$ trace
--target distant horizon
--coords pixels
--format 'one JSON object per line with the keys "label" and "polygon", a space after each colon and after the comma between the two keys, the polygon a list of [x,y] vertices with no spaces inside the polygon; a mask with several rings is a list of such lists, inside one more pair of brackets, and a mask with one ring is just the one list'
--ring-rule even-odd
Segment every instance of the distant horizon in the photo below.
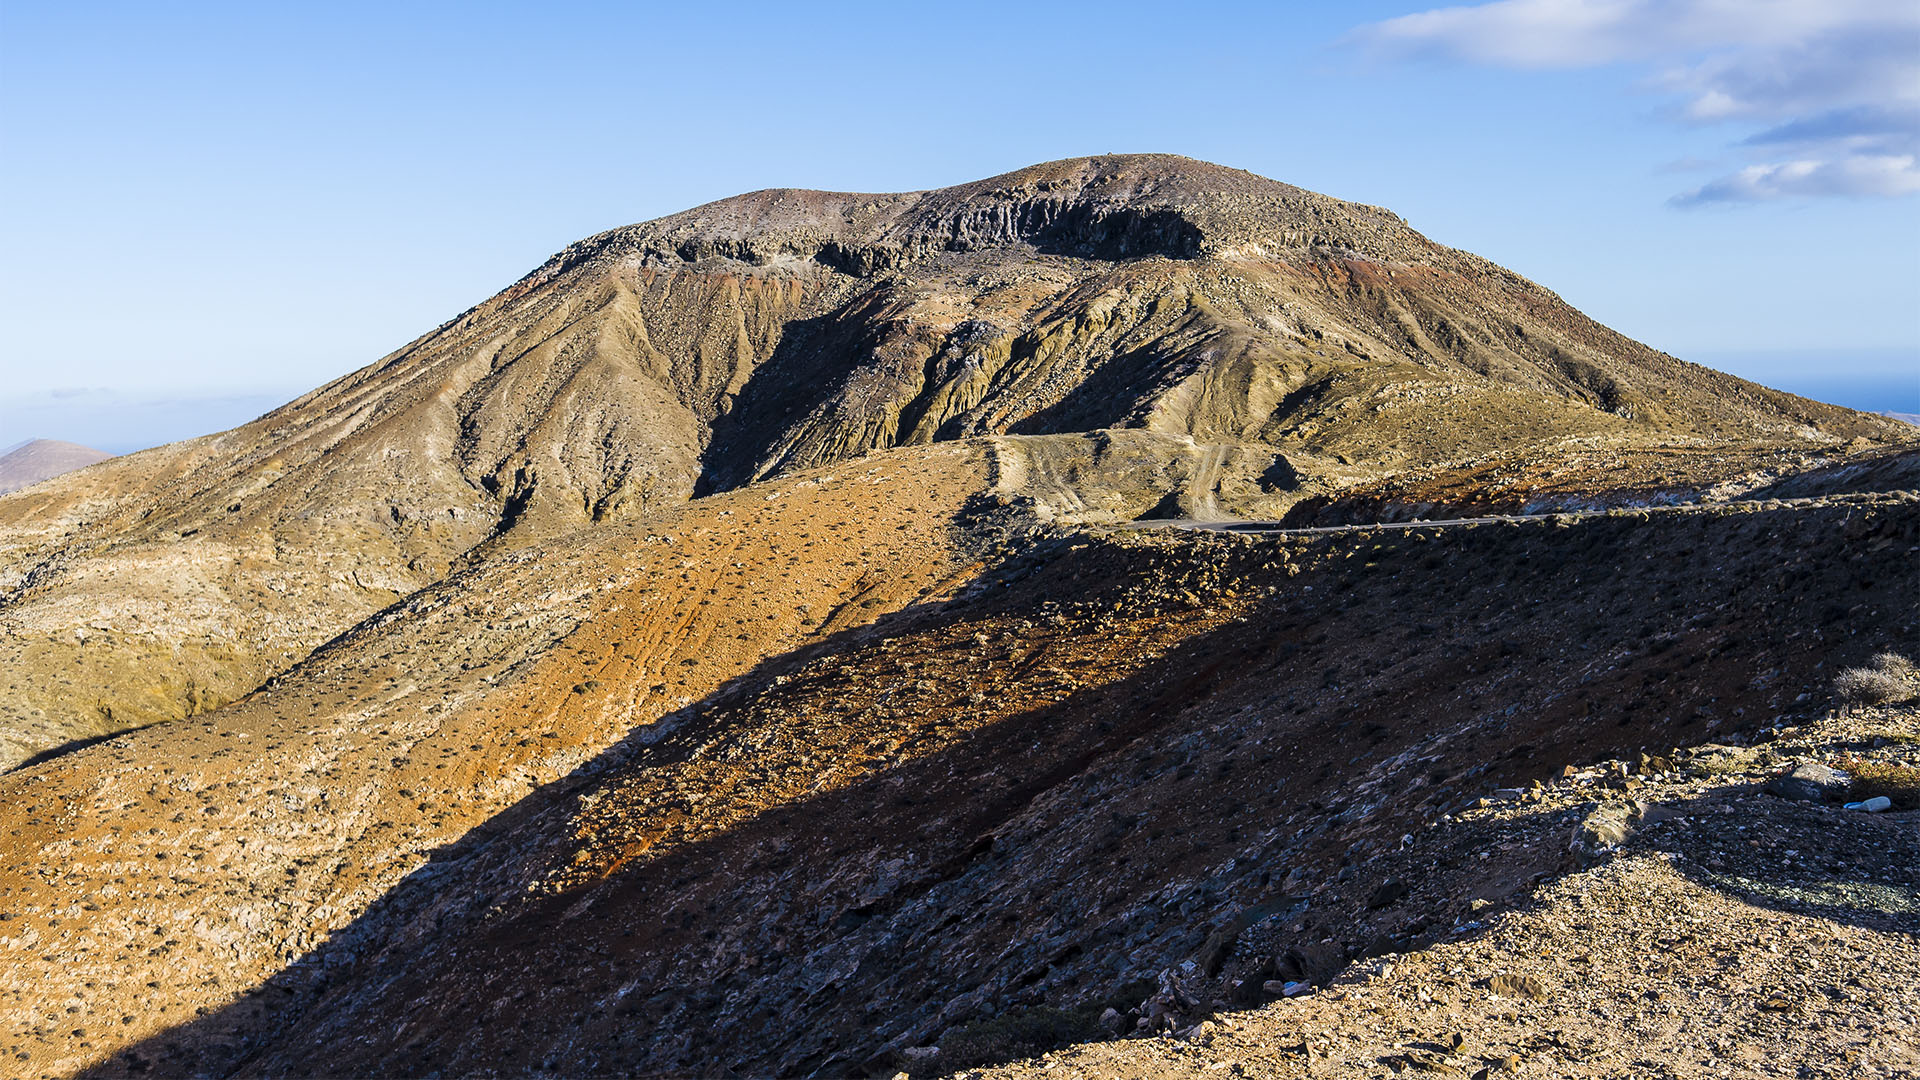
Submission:
{"label": "distant horizon", "polygon": [[[315,389],[315,385],[275,389],[256,386],[191,392],[71,388],[0,397],[0,455],[36,438],[68,441],[119,456],[170,443],[226,431],[249,422]],[[1716,350],[1676,356],[1683,359],[1802,397],[1865,412],[1920,417],[1920,347],[1902,348]]]}

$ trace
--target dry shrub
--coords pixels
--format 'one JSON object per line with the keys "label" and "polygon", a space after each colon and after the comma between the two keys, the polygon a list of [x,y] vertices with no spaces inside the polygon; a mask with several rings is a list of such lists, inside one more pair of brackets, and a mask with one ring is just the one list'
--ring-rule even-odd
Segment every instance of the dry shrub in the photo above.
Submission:
{"label": "dry shrub", "polygon": [[946,1074],[958,1069],[999,1064],[1036,1056],[1069,1044],[1094,1040],[1104,1035],[1096,1021],[1096,1009],[1064,1010],[1045,1006],[1016,1011],[986,1020],[972,1023],[942,1036],[935,1072]]}
{"label": "dry shrub", "polygon": [[1835,677],[1834,687],[1841,699],[1851,704],[1883,704],[1908,700],[1920,692],[1920,672],[1911,661],[1895,653],[1881,653],[1872,658],[1868,666],[1844,669]]}
{"label": "dry shrub", "polygon": [[1836,767],[1851,775],[1853,782],[1848,795],[1853,800],[1864,800],[1879,796],[1887,796],[1898,809],[1920,809],[1920,768],[1895,763],[1847,757],[1836,762]]}

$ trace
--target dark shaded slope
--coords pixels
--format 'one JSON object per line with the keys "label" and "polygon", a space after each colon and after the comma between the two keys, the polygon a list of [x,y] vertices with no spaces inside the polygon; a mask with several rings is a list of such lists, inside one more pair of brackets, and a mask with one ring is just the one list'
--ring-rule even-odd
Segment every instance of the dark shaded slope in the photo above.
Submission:
{"label": "dark shaded slope", "polygon": [[1562,766],[1707,740],[1820,707],[1817,666],[1854,662],[1916,632],[1920,519],[1910,498],[1860,497],[1808,508],[1639,513],[1585,521],[1294,541],[1184,536],[1065,540],[1040,546],[984,578],[978,596],[891,626],[605,758],[568,798],[487,839],[432,880],[403,885],[335,944],[320,948],[249,1005],[194,1024],[135,1051],[163,1071],[430,1073],[891,1073],[895,1051],[950,1040],[963,1028],[1047,1009],[1158,1008],[1186,1015],[1259,996],[1268,977],[1323,979],[1351,955],[1427,942],[1465,917],[1467,899],[1519,896],[1563,865],[1558,845],[1425,856],[1424,823],[1497,787],[1556,775]]}

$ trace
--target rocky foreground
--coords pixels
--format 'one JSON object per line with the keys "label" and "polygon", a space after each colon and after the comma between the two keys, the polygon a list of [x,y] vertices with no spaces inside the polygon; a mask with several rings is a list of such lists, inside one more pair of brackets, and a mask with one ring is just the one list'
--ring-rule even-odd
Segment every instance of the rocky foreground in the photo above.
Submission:
{"label": "rocky foreground", "polygon": [[[1402,862],[1434,864],[1505,860],[1515,848],[1557,852],[1566,866],[1512,899],[1461,896],[1441,942],[1415,953],[1391,952],[1348,964],[1321,985],[1298,985],[1296,996],[1251,1010],[1196,1011],[1179,968],[1145,1007],[1103,1018],[1113,1029],[1146,1029],[1123,1040],[1073,1046],[1003,1067],[959,1071],[965,1077],[1375,1077],[1388,1073],[1416,1076],[1689,1077],[1724,1076],[1889,1077],[1920,1074],[1920,709],[1871,708],[1758,732],[1752,745],[1697,745],[1668,758],[1599,762],[1548,783],[1506,791],[1407,836]],[[1842,808],[1843,795],[1802,800],[1780,792],[1780,773],[1839,761],[1899,780],[1901,809],[1876,814]],[[936,1062],[946,1050],[922,1047],[908,1055]]]}
{"label": "rocky foreground", "polygon": [[[10,776],[9,802],[30,812],[10,844],[6,906],[25,922],[6,939],[15,1060],[53,1076],[90,1060],[97,1075],[876,1074],[969,1068],[1111,1034],[1148,1036],[1319,1007],[1385,957],[1409,994],[1465,1001],[1476,978],[1537,976],[1551,1004],[1518,1004],[1517,1034],[1573,1007],[1558,961],[1460,926],[1542,909],[1599,957],[1661,949],[1706,965],[1772,966],[1774,940],[1700,936],[1692,954],[1609,931],[1647,915],[1632,898],[1654,887],[1704,913],[1796,888],[1838,910],[1836,932],[1892,942],[1912,933],[1911,816],[1780,809],[1782,827],[1821,822],[1830,842],[1769,846],[1746,795],[1794,743],[1724,752],[1740,783],[1676,779],[1714,764],[1672,748],[1741,743],[1824,715],[1836,665],[1865,662],[1920,626],[1920,494],[1861,494],[1381,533],[1245,536],[1177,530],[1061,530],[991,499],[934,527],[980,538],[975,564],[927,562],[925,603],[887,601],[786,661],[747,672],[610,746],[636,686],[626,664],[695,671],[645,642],[677,640],[620,585],[570,599],[548,631],[486,589],[506,654],[448,651],[440,671],[378,667],[462,625],[461,592],[394,612],[260,696],[211,717],[188,758],[167,759],[159,730],[104,743]],[[692,522],[635,552],[686,561],[693,598],[723,599],[737,558],[696,553]],[[1744,849],[1684,848],[1690,863],[1646,863],[1635,844],[1751,836]],[[1570,838],[1604,800],[1608,820],[1635,837],[1617,859],[1603,830],[1576,852]],[[356,720],[324,718],[369,674],[385,703]],[[741,493],[707,509],[766,516],[788,501]],[[883,483],[909,456],[836,478],[854,493]],[[1196,1054],[1193,1043],[1125,1043],[1085,1054]],[[868,518],[875,540],[924,528],[898,509]],[[1689,807],[1677,825],[1625,805],[1651,796]],[[328,756],[292,787],[265,761]],[[1898,985],[1900,953],[1881,950],[1860,961]],[[1595,899],[1590,916],[1552,899],[1585,887]],[[923,476],[965,483],[965,454]],[[1639,1034],[1595,1019],[1627,1052]],[[72,985],[70,1005],[47,1009],[51,985]],[[1408,960],[1477,948],[1486,960]]]}

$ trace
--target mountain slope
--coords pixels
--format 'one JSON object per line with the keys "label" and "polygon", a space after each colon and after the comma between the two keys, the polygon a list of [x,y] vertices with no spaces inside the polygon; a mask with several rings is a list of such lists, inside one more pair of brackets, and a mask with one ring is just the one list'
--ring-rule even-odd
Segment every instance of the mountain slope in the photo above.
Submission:
{"label": "mountain slope", "polygon": [[[591,773],[607,748],[638,730],[662,731],[697,719],[738,678],[773,658],[828,647],[903,606],[941,599],[979,557],[959,540],[969,498],[989,482],[983,446],[929,448],[910,462],[799,477],[508,555],[424,591],[336,640],[254,695],[203,716],[152,726],[0,776],[7,827],[0,835],[0,1042],[17,1071],[67,1075],[122,1045],[253,992],[289,959],[344,927],[403,879],[421,874],[427,853],[453,854]],[[82,993],[75,1013],[46,1007],[70,985]]]}
{"label": "mountain slope", "polygon": [[[1193,532],[1041,533],[1016,505],[969,496],[991,482],[991,443],[890,450],[861,463],[707,498],[653,521],[582,532],[469,570],[357,629],[254,696],[202,719],[138,731],[0,778],[0,803],[12,808],[0,879],[6,1048],[49,1075],[97,1064],[99,1075],[501,1074],[892,1074],[895,1053],[1024,1012],[1130,1009],[1187,1015],[1281,974],[1321,980],[1355,954],[1424,946],[1465,916],[1469,896],[1516,903],[1565,856],[1564,837],[1441,861],[1401,839],[1486,793],[1587,763],[1739,734],[1773,718],[1821,709],[1822,665],[1856,662],[1914,628],[1919,515],[1911,493],[1354,536],[1247,538]],[[1192,961],[1176,995],[1161,977]],[[1410,896],[1372,903],[1394,878]],[[1825,558],[1841,538],[1860,558]]]}
{"label": "mountain slope", "polygon": [[32,439],[10,448],[0,456],[0,494],[5,494],[107,459],[113,455],[77,444],[58,440]]}
{"label": "mountain slope", "polygon": [[576,243],[503,292],[389,356],[231,432],[151,450],[0,502],[0,661],[28,676],[0,704],[0,766],[70,740],[198,713],[239,696],[346,627],[467,564],[577,528],[646,515],[703,494],[893,446],[987,434],[1046,435],[1124,428],[1164,437],[1166,453],[1197,457],[1175,491],[1128,503],[1135,512],[1278,515],[1297,499],[1403,471],[1549,447],[1780,445],[1831,450],[1855,439],[1908,440],[1911,428],[1772,391],[1661,355],[1590,322],[1545,290],[1481,259],[1428,242],[1391,214],[1186,158],[1147,155],[1065,160],[942,191],[880,196],[781,190],[744,195]]}
{"label": "mountain slope", "polygon": [[1281,513],[1292,500],[1408,469],[1562,444],[1785,444],[1831,448],[1854,438],[1904,438],[1910,430],[1680,363],[1592,323],[1532,282],[1418,236],[1394,215],[1186,158],[1125,156],[1053,162],[952,189],[883,196],[770,189],[575,243],[507,290],[395,353],[231,432],[146,452],[0,503],[0,660],[27,676],[0,705],[0,764],[72,740],[204,711],[245,691],[358,620],[487,554],[880,448],[968,436],[1140,429],[1207,449],[1199,457],[1234,463],[1139,504],[1162,513]]}

